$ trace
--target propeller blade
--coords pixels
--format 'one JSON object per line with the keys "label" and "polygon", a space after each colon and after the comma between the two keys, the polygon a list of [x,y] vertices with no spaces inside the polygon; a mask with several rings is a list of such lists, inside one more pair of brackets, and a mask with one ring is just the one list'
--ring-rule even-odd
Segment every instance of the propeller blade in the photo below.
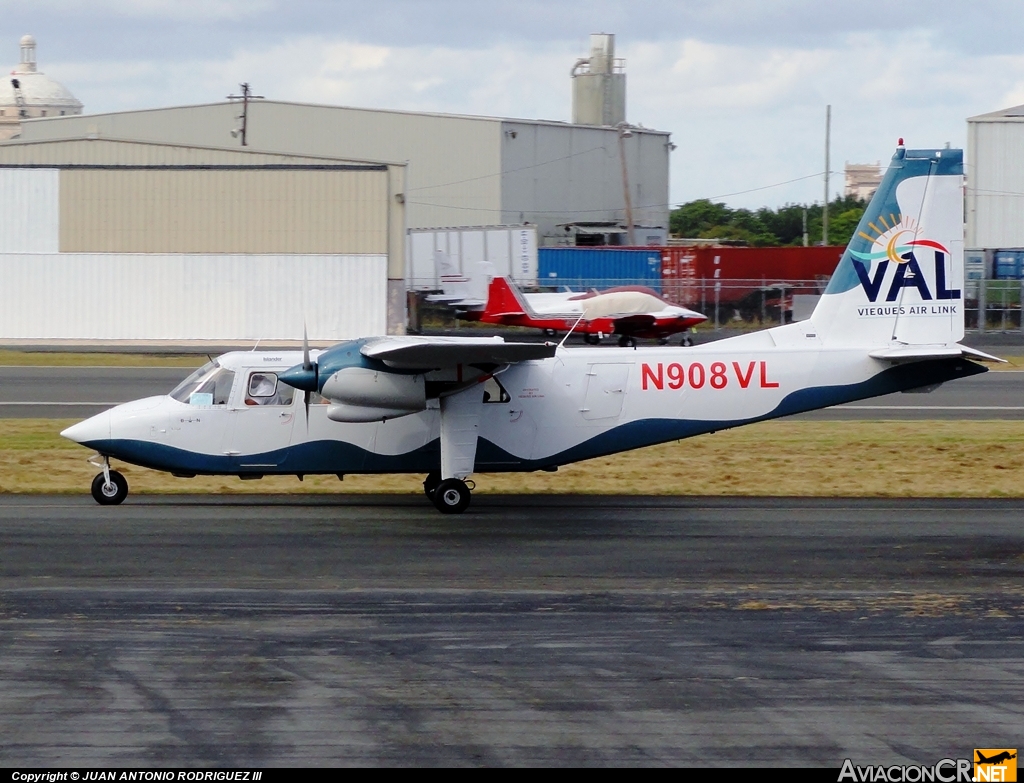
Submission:
{"label": "propeller blade", "polygon": [[307,390],[303,392],[303,399],[305,415],[305,423],[308,436],[309,428],[309,422],[310,400],[311,392]]}
{"label": "propeller blade", "polygon": [[306,324],[304,322],[303,351],[303,369],[308,371],[313,369],[311,362]]}

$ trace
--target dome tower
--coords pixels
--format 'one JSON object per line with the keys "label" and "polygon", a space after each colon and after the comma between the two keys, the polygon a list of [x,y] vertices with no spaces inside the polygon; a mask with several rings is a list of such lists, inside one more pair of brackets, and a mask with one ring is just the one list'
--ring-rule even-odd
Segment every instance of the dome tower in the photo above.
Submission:
{"label": "dome tower", "polygon": [[82,114],[83,106],[69,90],[37,69],[35,37],[26,34],[20,41],[21,62],[12,70],[10,75],[0,79],[0,141],[19,135],[21,119]]}

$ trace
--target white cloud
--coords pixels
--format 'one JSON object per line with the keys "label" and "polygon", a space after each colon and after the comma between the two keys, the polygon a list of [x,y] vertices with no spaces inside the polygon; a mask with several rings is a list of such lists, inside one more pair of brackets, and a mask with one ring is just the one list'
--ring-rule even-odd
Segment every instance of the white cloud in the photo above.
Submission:
{"label": "white cloud", "polygon": [[[168,21],[190,20],[197,23],[218,20],[233,20],[258,16],[272,10],[278,4],[273,0],[32,0],[32,7],[39,16],[48,13],[75,16],[79,15],[97,17],[152,19]],[[0,9],[11,10],[25,5],[17,0],[0,2]]]}
{"label": "white cloud", "polygon": [[[833,169],[841,169],[844,162],[886,160],[900,135],[912,146],[963,145],[966,117],[1024,102],[1024,56],[976,54],[947,48],[933,33],[920,29],[912,32],[858,32],[809,47],[714,42],[696,37],[656,41],[618,40],[618,54],[627,58],[628,120],[674,133],[673,201],[733,193],[813,174],[823,169],[824,106],[833,105]],[[94,112],[222,100],[244,80],[267,98],[371,107],[567,120],[571,113],[569,67],[581,53],[579,40],[523,43],[522,39],[477,46],[384,45],[323,35],[291,36],[270,47],[238,46],[223,57],[56,63],[46,69],[63,82]],[[820,199],[821,182],[809,180],[725,199],[736,205],[753,206]]]}

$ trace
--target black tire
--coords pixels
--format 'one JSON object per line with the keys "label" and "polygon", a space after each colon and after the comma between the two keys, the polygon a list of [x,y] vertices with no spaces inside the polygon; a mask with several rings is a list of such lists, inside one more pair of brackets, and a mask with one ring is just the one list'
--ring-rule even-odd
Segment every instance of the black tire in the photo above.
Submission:
{"label": "black tire", "polygon": [[435,506],[441,513],[450,514],[461,514],[470,504],[471,494],[468,485],[459,479],[452,478],[441,481],[431,498]]}
{"label": "black tire", "polygon": [[115,470],[109,470],[110,484],[106,484],[103,472],[94,477],[91,487],[91,493],[96,502],[102,505],[116,505],[122,503],[128,495],[128,482],[122,474]]}
{"label": "black tire", "polygon": [[549,338],[553,338],[557,337],[557,333],[555,329],[546,328],[542,330],[544,336]]}
{"label": "black tire", "polygon": [[424,479],[423,486],[424,491],[427,497],[432,500],[436,489],[441,482],[441,476],[440,471],[435,470],[430,472]]}
{"label": "black tire", "polygon": [[619,347],[636,347],[637,343],[636,338],[628,335],[621,335],[618,341]]}
{"label": "black tire", "polygon": [[599,345],[601,341],[601,337],[597,334],[585,333],[583,336],[584,342],[589,345]]}

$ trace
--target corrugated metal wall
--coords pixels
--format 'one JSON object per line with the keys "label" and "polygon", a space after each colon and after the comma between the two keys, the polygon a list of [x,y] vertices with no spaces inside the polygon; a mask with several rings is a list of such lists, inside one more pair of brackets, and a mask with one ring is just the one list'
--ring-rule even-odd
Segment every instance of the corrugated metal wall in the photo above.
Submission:
{"label": "corrugated metal wall", "polygon": [[[248,149],[372,161],[409,161],[406,197],[409,228],[501,223],[501,120],[489,118],[263,101],[250,102],[247,129]],[[109,114],[59,118],[68,122],[57,125],[24,123],[22,139],[59,139],[93,136],[219,148],[235,143],[229,135],[242,108],[235,102]]]}
{"label": "corrugated metal wall", "polygon": [[114,168],[104,169],[64,169],[60,176],[60,251],[67,252],[158,253],[386,253],[388,244],[388,179],[386,170],[347,170],[203,168]]}
{"label": "corrugated metal wall", "polygon": [[[573,222],[616,221],[625,224],[626,216],[618,131],[614,128],[537,123],[519,123],[509,120],[502,123],[502,221],[506,223],[532,223],[538,226],[542,238],[566,235],[556,224]],[[634,225],[668,227],[669,199],[669,133],[634,128],[629,138],[621,139],[626,159],[633,211]],[[637,244],[647,244],[641,237],[643,232],[637,231]]]}
{"label": "corrugated metal wall", "polygon": [[1024,247],[1024,117],[968,121],[967,200],[967,228],[965,240],[966,247],[981,249]]}
{"label": "corrugated metal wall", "polygon": [[301,339],[304,321],[313,340],[340,340],[386,333],[387,258],[384,254],[355,256],[64,254],[0,254],[0,335],[7,339],[99,340],[244,340]]}
{"label": "corrugated metal wall", "polygon": [[538,248],[538,284],[544,286],[566,286],[575,290],[601,289],[626,285],[643,285],[660,292],[662,283],[660,247],[650,250],[632,249],[624,250],[600,248]]}
{"label": "corrugated metal wall", "polygon": [[58,248],[59,224],[58,195],[59,191],[59,172],[55,169],[0,169],[0,253],[11,252],[56,252]]}
{"label": "corrugated metal wall", "polygon": [[366,164],[364,160],[351,161],[333,156],[326,157],[309,155],[281,154],[254,152],[246,148],[231,149],[106,138],[91,137],[37,141],[18,140],[0,145],[0,165],[31,165],[38,166],[95,165],[177,166],[222,165],[318,165],[347,163]]}

